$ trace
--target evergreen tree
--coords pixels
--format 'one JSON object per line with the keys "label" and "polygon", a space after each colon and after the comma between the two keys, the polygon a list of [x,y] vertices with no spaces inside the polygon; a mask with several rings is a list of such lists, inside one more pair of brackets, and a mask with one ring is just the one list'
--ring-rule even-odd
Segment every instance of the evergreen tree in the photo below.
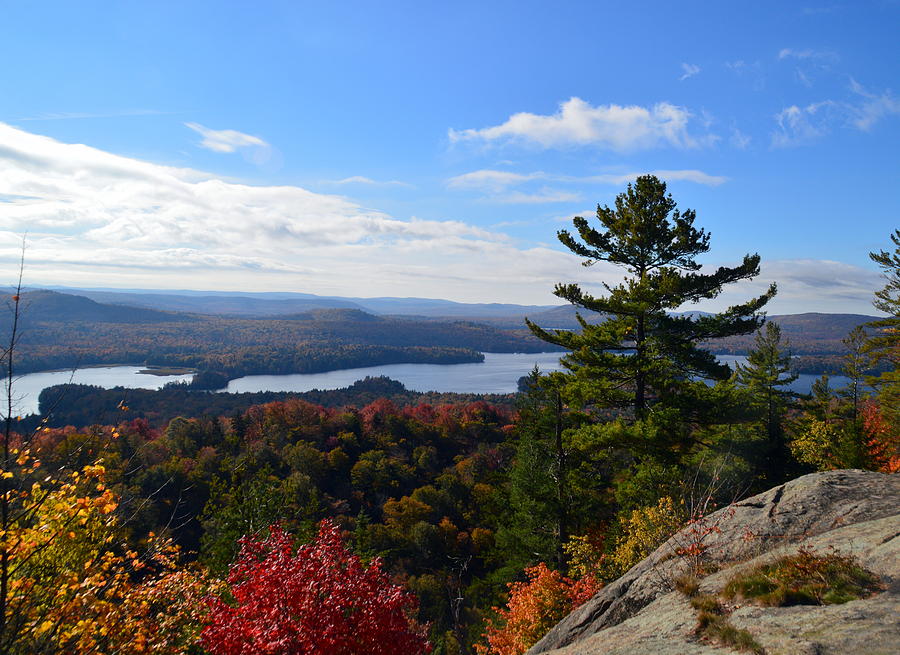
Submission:
{"label": "evergreen tree", "polygon": [[767,442],[760,468],[765,479],[774,485],[783,481],[790,458],[785,432],[785,417],[791,399],[796,395],[787,388],[799,376],[791,371],[791,354],[786,343],[782,342],[780,326],[773,322],[769,322],[757,332],[754,349],[749,352],[746,365],[737,365],[736,376],[738,381],[750,391],[753,405],[759,417],[761,426]]}
{"label": "evergreen tree", "polygon": [[838,396],[842,398],[846,404],[844,412],[851,421],[856,422],[859,417],[861,404],[863,399],[865,374],[868,361],[865,351],[867,336],[862,326],[856,326],[842,342],[847,349],[842,368],[842,372],[848,379],[848,383],[838,391]]}
{"label": "evergreen tree", "polygon": [[570,352],[561,361],[570,370],[568,391],[579,400],[630,410],[637,419],[645,418],[653,407],[675,407],[683,417],[697,420],[707,404],[699,401],[705,387],[698,379],[726,379],[731,371],[700,345],[711,339],[748,333],[758,328],[762,320],[757,313],[776,292],[773,284],[765,294],[718,314],[694,316],[669,314],[682,305],[715,298],[726,284],[755,277],[759,272],[759,255],[746,255],[739,267],[721,267],[711,273],[702,273],[696,258],[709,250],[710,234],[694,227],[695,211],[679,211],[664,182],[651,175],[640,177],[615,199],[615,208],[597,206],[598,229],[579,216],[574,219],[577,237],[564,229],[557,234],[562,244],[585,259],[585,267],[604,260],[623,267],[628,275],[621,285],[605,285],[608,295],[596,297],[586,294],[578,284],[557,284],[554,294],[583,309],[608,315],[609,319],[594,326],[579,316],[581,331],[545,330],[527,320],[531,331],[545,341],[566,347]]}
{"label": "evergreen tree", "polygon": [[535,368],[525,380],[525,392],[519,396],[516,429],[516,452],[509,475],[510,520],[502,527],[499,539],[511,553],[518,569],[542,561],[555,560],[558,566],[562,566],[564,557],[562,546],[568,537],[570,529],[569,512],[572,501],[568,467],[570,454],[563,440],[563,431],[572,418],[564,413],[560,390]]}
{"label": "evergreen tree", "polygon": [[884,250],[869,253],[870,258],[881,268],[886,284],[882,289],[876,292],[873,302],[875,308],[887,314],[886,318],[867,324],[873,331],[867,341],[865,350],[872,358],[874,362],[887,363],[891,369],[868,381],[878,389],[878,401],[882,415],[895,426],[900,425],[900,228],[890,236],[895,248],[892,254]]}

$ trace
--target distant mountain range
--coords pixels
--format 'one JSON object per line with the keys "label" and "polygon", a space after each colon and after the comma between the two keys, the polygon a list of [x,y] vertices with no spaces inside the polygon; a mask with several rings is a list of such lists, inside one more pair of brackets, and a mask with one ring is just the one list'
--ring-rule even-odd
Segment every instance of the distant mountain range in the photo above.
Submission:
{"label": "distant mountain range", "polygon": [[[138,324],[182,322],[191,320],[190,316],[186,314],[137,306],[124,307],[120,304],[109,304],[96,301],[87,297],[43,289],[26,289],[22,295],[21,318],[25,323],[49,321],[87,321],[95,323]],[[8,306],[12,303],[8,297],[15,291],[9,287],[0,289]]]}
{"label": "distant mountain range", "polygon": [[318,309],[349,308],[382,315],[403,315],[439,318],[519,317],[531,313],[553,309],[554,305],[536,306],[495,303],[461,303],[441,299],[384,297],[376,298],[333,297],[302,293],[274,292],[251,293],[233,292],[85,289],[54,287],[54,291],[86,297],[98,302],[171,311],[238,316],[273,316],[293,314]]}
{"label": "distant mountain range", "polygon": [[[312,294],[277,292],[263,293],[88,289],[59,288],[29,290],[25,297],[32,320],[62,321],[79,320],[100,323],[167,323],[194,320],[192,314],[227,316],[246,318],[277,318],[287,320],[307,320],[311,313],[320,310],[344,310],[335,315],[359,323],[365,314],[428,321],[471,321],[506,330],[525,330],[525,316],[546,329],[573,329],[579,326],[575,315],[579,310],[571,305],[550,306],[491,303],[462,303],[438,299],[408,298],[349,298],[317,296]],[[873,315],[806,313],[793,315],[775,315],[768,318],[781,326],[784,337],[789,340],[796,354],[842,352],[841,340],[856,326],[876,319]],[[753,334],[717,341],[712,345],[717,352],[745,353],[753,344]],[[581,311],[582,315],[593,324],[604,319],[601,315]],[[690,311],[681,315],[702,315],[706,312]],[[0,292],[12,293],[12,288],[0,288]]]}

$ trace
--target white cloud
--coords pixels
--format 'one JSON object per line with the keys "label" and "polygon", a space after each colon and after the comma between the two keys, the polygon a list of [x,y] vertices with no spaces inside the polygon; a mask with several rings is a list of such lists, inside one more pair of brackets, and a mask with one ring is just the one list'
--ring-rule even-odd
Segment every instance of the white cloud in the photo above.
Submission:
{"label": "white cloud", "polygon": [[519,204],[565,203],[566,202],[578,202],[582,199],[580,194],[547,188],[544,188],[535,193],[515,192],[496,197],[495,200],[502,203]]}
{"label": "white cloud", "polygon": [[580,98],[574,97],[560,104],[559,111],[552,115],[542,115],[525,112],[514,114],[504,124],[478,129],[448,130],[450,142],[471,142],[494,143],[517,142],[545,148],[580,146],[594,146],[621,152],[652,148],[662,145],[684,148],[693,148],[714,143],[717,137],[713,135],[694,136],[688,132],[688,124],[693,114],[685,108],[661,101],[652,107],[609,105],[592,106]]}
{"label": "white cloud", "polygon": [[686,63],[682,63],[681,66],[683,73],[679,78],[679,81],[683,81],[698,74],[702,70],[699,66],[691,64]]}
{"label": "white cloud", "polygon": [[356,175],[338,180],[329,180],[323,181],[323,184],[338,185],[358,185],[381,186],[397,186],[408,187],[413,186],[408,183],[396,180],[379,181],[368,177]]}
{"label": "white cloud", "polygon": [[336,195],[319,194],[294,186],[254,186],[230,182],[196,170],[163,166],[113,154],[83,145],[67,144],[0,123],[0,261],[12,272],[20,255],[21,235],[27,231],[26,277],[27,283],[146,288],[304,291],[325,294],[369,296],[430,296],[472,301],[552,302],[551,289],[570,270],[579,270],[575,256],[549,248],[518,248],[507,235],[454,220],[399,219]]}
{"label": "white cloud", "polygon": [[738,149],[743,150],[747,148],[752,140],[750,136],[745,134],[736,128],[733,128],[730,140],[731,144]]}
{"label": "white cloud", "polygon": [[701,171],[692,169],[680,170],[669,170],[660,169],[651,171],[620,174],[603,174],[584,178],[585,181],[608,184],[619,185],[634,182],[636,178],[642,175],[653,175],[664,181],[687,181],[710,186],[717,186],[728,181],[728,177],[710,175]]}
{"label": "white cloud", "polygon": [[832,112],[838,105],[833,101],[828,100],[811,104],[801,108],[796,105],[788,106],[775,116],[777,127],[776,131],[772,133],[772,146],[777,147],[788,147],[809,143],[828,133],[832,122]]}
{"label": "white cloud", "polygon": [[785,108],[774,117],[778,128],[772,133],[772,145],[776,147],[795,146],[809,143],[827,134],[835,127],[848,127],[863,131],[869,131],[880,121],[888,117],[900,115],[900,101],[889,91],[874,93],[867,90],[851,77],[849,89],[855,95],[849,100],[838,101],[829,99],[802,107],[794,105]]}
{"label": "white cloud", "polygon": [[46,121],[69,120],[130,117],[161,115],[174,113],[148,109],[137,109],[135,110],[128,110],[108,112],[46,112],[31,116],[17,118],[15,122],[26,121]]}
{"label": "white cloud", "polygon": [[763,260],[761,264],[761,275],[754,280],[733,285],[724,292],[720,299],[723,304],[732,304],[762,293],[772,281],[778,284],[778,292],[775,298],[765,309],[770,314],[817,312],[854,313],[873,315],[877,314],[871,303],[874,291],[883,285],[883,281],[877,272],[849,264],[830,260],[803,259],[785,260]]}
{"label": "white cloud", "polygon": [[887,116],[900,114],[900,101],[887,90],[880,95],[871,93],[851,77],[849,86],[853,92],[863,99],[859,102],[849,107],[852,114],[851,123],[857,128],[864,131],[870,130],[876,122]]}
{"label": "white cloud", "polygon": [[269,144],[260,138],[234,130],[213,130],[197,123],[187,122],[185,126],[203,136],[200,146],[215,152],[226,153],[232,153],[241,148],[268,148]]}
{"label": "white cloud", "polygon": [[[443,297],[462,301],[554,303],[551,291],[557,282],[578,282],[602,294],[601,284],[620,282],[622,271],[604,262],[585,270],[576,256],[553,247],[519,247],[504,234],[453,220],[399,219],[336,195],[319,194],[294,186],[253,186],[225,181],[195,170],[163,166],[37,135],[0,123],[0,260],[11,279],[21,253],[21,234],[28,232],[25,276],[27,284],[63,284],[75,286],[263,291],[303,291],[326,295]],[[873,290],[884,285],[878,274],[845,263],[807,261],[763,263],[762,289],[770,278],[779,281],[780,293],[773,311],[867,311]],[[754,287],[725,293],[713,304],[693,308],[714,310],[747,298]],[[552,197],[554,189],[540,189],[532,195]],[[593,209],[579,213],[590,218]]]}
{"label": "white cloud", "polygon": [[804,49],[800,50],[789,48],[784,48],[779,51],[778,56],[780,60],[791,58],[802,60],[824,60],[833,61],[838,59],[837,54],[829,51],[819,51],[811,49]]}
{"label": "white cloud", "polygon": [[478,189],[494,191],[501,191],[511,186],[538,179],[547,179],[547,175],[541,172],[522,174],[505,171],[482,169],[449,178],[446,183],[449,188],[456,189]]}
{"label": "white cloud", "polygon": [[498,193],[512,187],[538,180],[575,184],[603,184],[620,185],[633,182],[638,176],[650,174],[669,181],[688,181],[709,186],[717,186],[727,181],[728,177],[711,175],[695,169],[675,170],[654,170],[642,172],[636,172],[582,176],[555,175],[542,172],[535,172],[526,174],[487,169],[483,169],[453,177],[447,180],[447,187],[454,189],[474,189]]}

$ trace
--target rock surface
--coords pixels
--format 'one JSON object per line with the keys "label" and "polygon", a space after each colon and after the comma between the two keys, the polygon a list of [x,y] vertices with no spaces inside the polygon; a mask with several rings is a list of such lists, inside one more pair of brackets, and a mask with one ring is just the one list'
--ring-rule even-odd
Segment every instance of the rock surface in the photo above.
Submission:
{"label": "rock surface", "polygon": [[672,590],[674,578],[693,566],[688,557],[673,555],[678,548],[697,541],[697,529],[703,534],[704,564],[723,567],[701,580],[701,593],[717,593],[738,571],[796,551],[803,544],[822,552],[834,547],[839,553],[853,555],[863,566],[882,577],[887,590],[869,598],[835,606],[767,608],[750,605],[737,607],[729,618],[734,626],[749,630],[769,655],[786,654],[835,655],[846,653],[900,654],[900,476],[852,470],[825,472],[805,476],[711,514],[704,523],[683,530],[616,581],[608,585],[549,632],[527,653],[583,654],[686,655],[729,652],[727,648],[703,642],[693,634],[697,615],[683,595]]}

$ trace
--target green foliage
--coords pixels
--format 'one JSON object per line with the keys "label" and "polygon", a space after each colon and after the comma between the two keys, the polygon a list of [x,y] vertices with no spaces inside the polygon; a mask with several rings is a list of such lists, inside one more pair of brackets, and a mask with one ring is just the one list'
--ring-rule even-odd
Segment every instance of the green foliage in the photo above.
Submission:
{"label": "green foliage", "polygon": [[678,211],[663,182],[650,175],[640,177],[615,199],[615,208],[597,207],[598,230],[581,217],[574,218],[577,237],[562,229],[558,234],[560,241],[589,265],[604,260],[623,267],[629,276],[616,287],[607,286],[607,297],[588,296],[577,284],[557,284],[554,294],[583,309],[608,315],[609,319],[595,325],[582,320],[580,332],[560,330],[547,331],[528,321],[531,331],[540,338],[571,351],[562,361],[569,370],[569,394],[574,400],[633,410],[637,418],[644,417],[650,407],[682,407],[695,416],[703,414],[704,405],[693,402],[686,406],[678,401],[683,396],[694,397],[702,395],[704,385],[695,379],[725,379],[731,372],[698,344],[702,341],[750,332],[760,325],[757,313],[775,293],[774,284],[764,295],[715,315],[677,316],[667,313],[687,303],[694,303],[717,296],[726,284],[755,277],[759,271],[759,255],[747,255],[737,268],[722,267],[709,274],[700,273],[696,258],[709,250],[709,234],[694,227],[694,210]]}
{"label": "green foliage", "polygon": [[[474,322],[427,321],[375,316],[354,310],[322,310],[285,317],[259,319],[216,316],[183,315],[107,306],[112,315],[82,311],[64,319],[35,313],[29,316],[28,335],[19,346],[17,370],[27,372],[99,364],[133,363],[195,368],[203,371],[200,388],[222,388],[223,374],[229,378],[258,374],[308,373],[396,363],[423,363],[444,364],[483,361],[482,352],[539,352],[547,347],[526,332],[517,333]],[[26,299],[49,292],[27,292]],[[75,296],[55,294],[73,300]]]}
{"label": "green foliage", "polygon": [[724,646],[737,650],[750,652],[759,655],[763,655],[765,651],[749,631],[737,628],[731,624],[726,615],[718,612],[701,610],[698,614],[698,621],[696,629],[696,633]]}
{"label": "green foliage", "polygon": [[684,508],[667,496],[662,498],[654,505],[632,511],[621,523],[622,534],[617,540],[608,558],[604,560],[601,570],[601,577],[609,580],[617,578],[648,556],[684,525],[686,518]]}
{"label": "green foliage", "polygon": [[521,395],[518,405],[519,412],[515,432],[515,454],[508,476],[508,493],[509,511],[497,536],[511,570],[521,570],[540,561],[554,561],[561,567],[565,558],[562,547],[572,530],[579,528],[578,517],[589,514],[592,490],[580,486],[573,472],[582,462],[570,439],[571,429],[579,419],[563,406],[561,395],[552,377],[541,377],[536,368],[527,379],[526,392]]}
{"label": "green foliage", "polygon": [[840,555],[834,551],[821,556],[808,548],[801,548],[796,554],[784,557],[735,576],[726,585],[722,593],[728,598],[739,598],[754,601],[766,606],[779,606],[805,604],[822,605],[844,603],[855,599],[867,597],[882,589],[881,582],[876,575],[862,568],[852,557]]}
{"label": "green foliage", "polygon": [[867,381],[878,390],[878,399],[882,415],[893,425],[895,430],[900,426],[900,228],[889,236],[895,247],[893,252],[881,251],[868,253],[870,257],[881,269],[886,285],[875,293],[873,304],[877,309],[887,314],[886,318],[868,324],[871,331],[864,348],[865,352],[875,361],[884,364],[887,370],[877,377],[872,377]]}
{"label": "green foliage", "polygon": [[787,447],[785,424],[786,414],[794,395],[787,387],[797,379],[797,374],[791,373],[791,354],[787,344],[782,340],[780,327],[775,322],[769,322],[757,333],[754,349],[747,355],[747,365],[738,365],[735,375],[737,381],[745,387],[750,394],[751,407],[767,441],[757,468],[764,477],[767,484],[776,484],[783,479],[790,467],[790,452]]}
{"label": "green foliage", "polygon": [[302,534],[312,535],[319,512],[318,496],[316,488],[305,475],[294,473],[284,480],[280,480],[265,468],[243,478],[238,474],[232,475],[230,480],[214,478],[210,491],[210,497],[200,516],[202,527],[200,559],[216,575],[224,575],[239,550],[239,539],[244,536],[265,537],[268,526],[278,523],[295,528]]}

